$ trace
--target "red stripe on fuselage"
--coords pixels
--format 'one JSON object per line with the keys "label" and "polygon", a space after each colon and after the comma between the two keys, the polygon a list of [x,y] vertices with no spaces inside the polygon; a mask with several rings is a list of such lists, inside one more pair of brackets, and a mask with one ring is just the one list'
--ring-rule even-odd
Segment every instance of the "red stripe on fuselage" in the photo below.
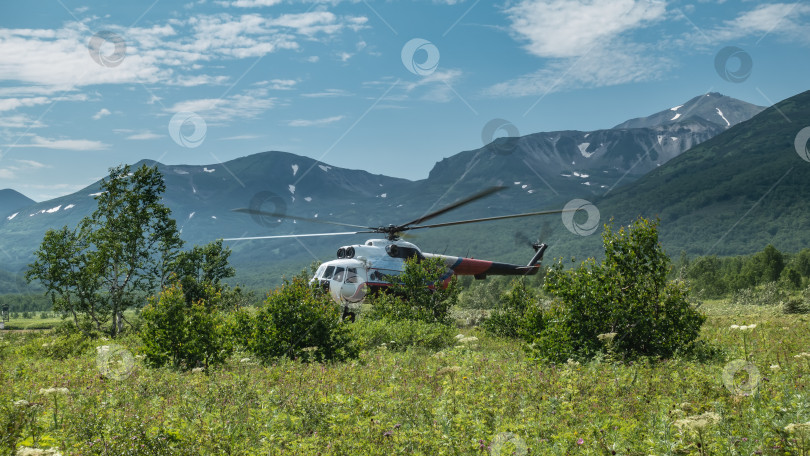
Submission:
{"label": "red stripe on fuselage", "polygon": [[493,263],[492,261],[482,260],[467,258],[460,258],[461,262],[456,264],[451,268],[456,275],[471,275],[482,274],[489,270]]}

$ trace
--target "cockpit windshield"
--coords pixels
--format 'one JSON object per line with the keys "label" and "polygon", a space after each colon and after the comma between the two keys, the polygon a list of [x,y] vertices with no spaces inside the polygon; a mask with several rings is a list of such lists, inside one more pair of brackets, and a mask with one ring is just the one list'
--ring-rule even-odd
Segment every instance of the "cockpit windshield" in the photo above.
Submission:
{"label": "cockpit windshield", "polygon": [[344,267],[337,267],[335,271],[333,279],[335,282],[339,282],[342,283],[344,279],[344,275],[345,271]]}
{"label": "cockpit windshield", "polygon": [[335,266],[328,266],[322,276],[323,279],[331,279],[335,269]]}

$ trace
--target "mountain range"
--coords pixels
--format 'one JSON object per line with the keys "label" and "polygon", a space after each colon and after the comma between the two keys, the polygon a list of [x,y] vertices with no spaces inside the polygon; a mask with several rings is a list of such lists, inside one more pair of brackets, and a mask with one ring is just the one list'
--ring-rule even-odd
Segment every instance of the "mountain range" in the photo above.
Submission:
{"label": "mountain range", "polygon": [[[146,161],[135,164],[157,165],[166,180],[165,203],[170,207],[188,244],[202,244],[220,238],[297,233],[344,231],[333,226],[264,217],[253,217],[231,210],[241,207],[368,226],[402,223],[492,185],[507,185],[508,189],[439,218],[435,222],[556,208],[575,198],[591,201],[598,207],[604,223],[612,216],[622,223],[640,214],[662,216],[662,240],[670,250],[706,253],[729,216],[740,212],[764,186],[772,185],[786,159],[780,155],[797,134],[790,129],[804,119],[803,109],[810,109],[810,95],[801,94],[767,109],[711,92],[643,118],[632,119],[608,129],[587,132],[577,131],[542,132],[519,137],[502,137],[479,149],[461,152],[437,162],[426,179],[413,181],[342,168],[284,152],[265,152],[213,165],[167,165]],[[526,241],[541,237],[553,246],[549,256],[598,255],[598,235],[581,237],[566,229],[557,215],[540,220],[530,218],[421,231],[415,241],[425,251],[448,252],[505,261],[526,261],[531,254]],[[47,228],[74,225],[94,210],[98,182],[81,191],[48,201],[10,209],[0,219],[0,249],[7,255],[2,268],[13,271],[27,264]],[[356,236],[229,242],[241,282],[257,286],[278,283],[282,275],[291,275],[312,261],[330,259],[337,246],[365,241],[366,234]],[[712,253],[737,254],[761,249],[763,236],[751,236],[757,228],[738,229],[738,225]],[[768,241],[783,241],[786,249],[801,245],[800,237],[779,231],[782,221],[769,222]],[[774,158],[755,151],[750,144],[773,149],[776,134],[781,148]],[[803,176],[794,151],[794,168],[780,184],[788,184]],[[791,112],[797,121],[788,123],[778,113]],[[712,156],[735,156],[732,165]],[[0,193],[0,210],[5,211],[5,193]],[[723,217],[713,220],[705,211],[720,213]]]}

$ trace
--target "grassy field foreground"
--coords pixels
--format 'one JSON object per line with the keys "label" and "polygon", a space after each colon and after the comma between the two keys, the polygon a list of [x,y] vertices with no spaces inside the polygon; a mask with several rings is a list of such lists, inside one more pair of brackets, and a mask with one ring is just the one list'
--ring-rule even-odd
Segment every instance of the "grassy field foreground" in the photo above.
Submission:
{"label": "grassy field foreground", "polygon": [[[145,455],[150,454],[428,455],[701,454],[743,455],[760,454],[810,455],[810,417],[810,353],[810,335],[806,316],[785,316],[762,307],[734,307],[720,301],[703,305],[709,317],[700,338],[721,351],[710,362],[684,359],[626,364],[605,359],[581,364],[547,365],[532,361],[519,342],[492,338],[474,329],[459,330],[480,339],[438,352],[415,350],[397,353],[382,347],[363,352],[358,361],[327,365],[284,362],[266,367],[238,355],[217,371],[180,373],[146,368],[138,354],[137,340],[94,341],[80,354],[60,361],[47,356],[55,337],[49,333],[3,334],[0,346],[0,436],[22,430],[16,451],[6,447],[3,454]],[[732,325],[757,325],[750,331],[731,330]],[[54,449],[47,452],[22,448]]]}

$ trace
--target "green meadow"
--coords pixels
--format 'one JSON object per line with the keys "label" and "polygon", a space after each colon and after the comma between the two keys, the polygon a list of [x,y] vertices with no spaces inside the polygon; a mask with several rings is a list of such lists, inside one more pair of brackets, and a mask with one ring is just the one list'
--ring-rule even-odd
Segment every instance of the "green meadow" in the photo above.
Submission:
{"label": "green meadow", "polygon": [[810,398],[807,391],[810,374],[810,334],[806,315],[783,315],[779,307],[733,305],[724,300],[705,301],[700,308],[708,317],[700,336],[706,347],[704,353],[664,360],[623,362],[604,355],[586,363],[547,364],[533,360],[521,341],[496,338],[474,327],[457,327],[465,341],[438,351],[411,348],[397,352],[383,344],[365,349],[356,361],[322,364],[283,360],[265,366],[238,352],[216,369],[183,372],[145,367],[137,336],[125,336],[114,341],[73,339],[69,350],[55,345],[67,343],[52,331],[4,332],[0,341],[0,431],[4,454],[147,455],[178,454],[381,455],[402,454],[427,455],[687,455],[804,455],[810,452]]}

